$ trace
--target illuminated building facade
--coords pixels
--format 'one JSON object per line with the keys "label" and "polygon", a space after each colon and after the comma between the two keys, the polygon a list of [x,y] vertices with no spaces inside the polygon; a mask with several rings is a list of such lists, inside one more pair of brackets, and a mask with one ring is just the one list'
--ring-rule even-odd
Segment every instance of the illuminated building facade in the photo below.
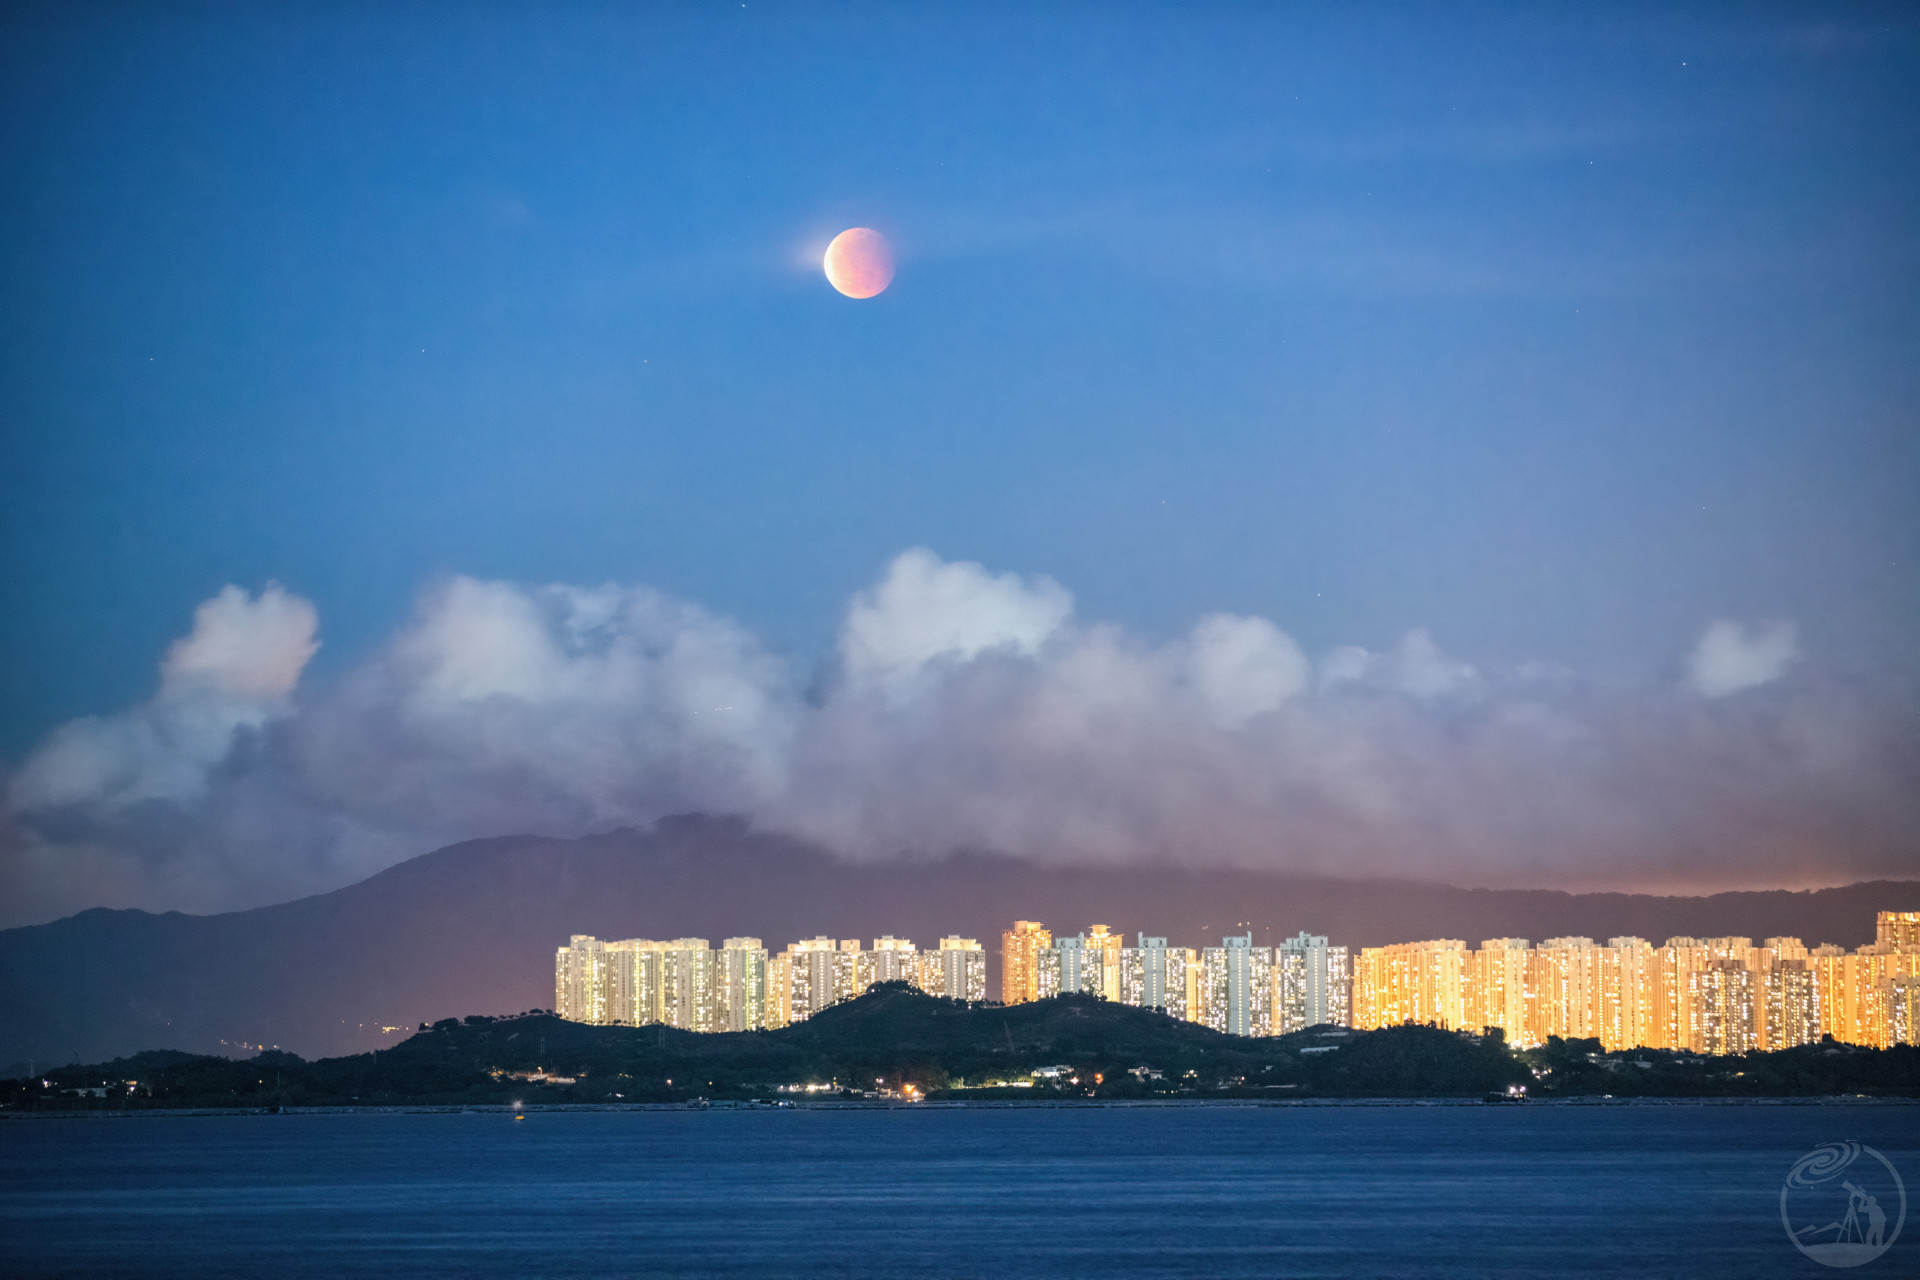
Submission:
{"label": "illuminated building facade", "polygon": [[875,940],[871,957],[871,983],[901,981],[917,984],[920,974],[918,948],[910,941],[888,935]]}
{"label": "illuminated building facade", "polygon": [[606,1021],[614,1024],[639,1025],[661,1021],[661,955],[664,943],[636,939],[604,943],[608,969],[607,974]]}
{"label": "illuminated building facade", "polygon": [[750,1031],[790,1025],[861,993],[878,981],[905,981],[932,994],[973,1001],[986,998],[986,955],[977,940],[949,936],[936,951],[922,953],[908,940],[883,936],[867,951],[855,940],[836,940],[824,936],[794,943],[778,955],[770,957],[759,938],[728,938],[717,951],[704,939],[604,941],[577,935],[555,953],[555,1012],[565,1019],[602,1024],[663,1024],[701,1032]]}
{"label": "illuminated building facade", "polygon": [[1527,939],[1505,938],[1486,940],[1467,957],[1468,983],[1464,1014],[1466,1028],[1499,1028],[1508,1044],[1523,1047],[1531,1044],[1529,986],[1530,943]]}
{"label": "illuminated building facade", "polygon": [[1908,975],[1891,979],[1886,985],[1887,1044],[1920,1044],[1920,977]]}
{"label": "illuminated building facade", "polygon": [[1907,952],[1920,951],[1920,912],[1897,912],[1883,911],[1877,915],[1876,947],[1888,952]]}
{"label": "illuminated building facade", "polygon": [[1123,936],[1112,931],[1105,924],[1092,924],[1084,935],[1087,948],[1096,954],[1099,967],[1099,993],[1105,1000],[1116,1001],[1120,1000],[1120,958],[1125,946]]}
{"label": "illuminated building facade", "polygon": [[713,952],[707,939],[684,938],[661,944],[661,995],[658,1021],[683,1030],[707,1032],[715,1031]]}
{"label": "illuminated building facade", "polygon": [[1466,1027],[1467,954],[1463,940],[1431,940],[1363,949],[1356,964],[1353,987],[1354,1027],[1370,1029],[1403,1023],[1429,1023],[1450,1028]]}
{"label": "illuminated building facade", "polygon": [[1228,1034],[1247,1036],[1273,1035],[1274,987],[1273,948],[1254,946],[1250,934],[1224,938],[1220,947],[1202,949],[1198,977],[1198,1015],[1194,1020]]}
{"label": "illuminated building facade", "polygon": [[1052,945],[1052,934],[1038,922],[1020,920],[1002,934],[1002,1002],[1008,1004],[1024,1003],[1040,998],[1039,977],[1039,952]]}
{"label": "illuminated building facade", "polygon": [[972,1002],[986,999],[986,953],[977,940],[950,935],[940,940],[938,950],[922,953],[916,985],[928,994]]}
{"label": "illuminated building facade", "polygon": [[1166,938],[1140,934],[1136,948],[1122,948],[1119,957],[1119,1001],[1133,1006],[1157,1010],[1179,1019],[1186,1020],[1196,1002],[1191,992],[1197,981],[1197,959],[1190,948],[1168,947]]}
{"label": "illuminated building facade", "polygon": [[1773,1050],[1814,1043],[1820,1039],[1820,1014],[1812,963],[1804,957],[1777,960],[1762,976],[1764,1001],[1763,1048]]}
{"label": "illuminated building facade", "polygon": [[728,938],[716,956],[715,1001],[712,1029],[718,1031],[744,1031],[764,1029],[767,1023],[769,966],[767,953],[758,938]]}
{"label": "illuminated building facade", "polygon": [[1688,975],[1689,1003],[1692,1019],[1692,1048],[1701,1053],[1716,1055],[1741,1054],[1753,1051],[1756,1046],[1752,970],[1738,959],[1721,958],[1708,961],[1706,965]]}
{"label": "illuminated building facade", "polygon": [[1654,1045],[1658,1027],[1656,991],[1661,970],[1657,949],[1645,938],[1622,936],[1608,939],[1619,990],[1617,1023],[1611,1030],[1614,1039],[1602,1041],[1608,1049]]}
{"label": "illuminated building facade", "polygon": [[1272,1034],[1281,1035],[1323,1024],[1346,1026],[1350,1020],[1350,968],[1347,948],[1331,946],[1326,936],[1301,933],[1274,948]]}
{"label": "illuminated building facade", "polygon": [[830,937],[822,936],[790,944],[785,954],[785,963],[775,969],[772,995],[776,1004],[784,1004],[785,1014],[781,1026],[801,1021],[834,1004],[833,958],[838,948]]}
{"label": "illuminated building facade", "polygon": [[[1132,948],[1103,924],[1058,940],[1040,922],[1020,921],[1002,935],[1002,995],[1016,1003],[1064,993],[1087,994],[1161,1012],[1237,1035],[1278,1035],[1325,1023],[1365,1029],[1420,1022],[1462,1030],[1498,1028],[1515,1047],[1536,1047],[1551,1037],[1598,1040],[1606,1050],[1640,1047],[1721,1054],[1793,1048],[1822,1038],[1875,1047],[1920,1043],[1920,912],[1881,912],[1873,944],[1850,951],[1828,944],[1810,947],[1795,937],[1671,937],[1658,947],[1643,938],[1550,937],[1536,947],[1519,938],[1488,939],[1471,951],[1461,940],[1444,939],[1362,948],[1355,957],[1323,936],[1303,933],[1273,948],[1255,947],[1249,933],[1196,952],[1141,933]],[[883,982],[904,981],[932,994],[971,1002],[985,998],[987,955],[977,940],[951,936],[925,952],[908,940],[885,935],[864,950],[858,940],[805,939],[770,957],[758,938],[728,938],[717,951],[704,939],[607,941],[577,934],[555,952],[555,1010],[565,1019],[602,1024],[662,1023],[695,1031],[747,1031],[791,1025]]]}
{"label": "illuminated building facade", "polygon": [[1582,1037],[1590,1035],[1592,987],[1596,965],[1593,940],[1585,937],[1550,938],[1529,954],[1528,983],[1536,998],[1529,1002],[1528,1042],[1544,1043],[1549,1036]]}
{"label": "illuminated building facade", "polygon": [[874,967],[873,954],[862,950],[858,939],[841,940],[838,949],[832,956],[831,969],[830,1002],[835,1004],[856,998],[872,984]]}
{"label": "illuminated building facade", "polygon": [[1083,994],[1105,996],[1105,947],[1089,946],[1085,935],[1056,937],[1051,946],[1036,952],[1035,967],[1039,999],[1064,994]]}
{"label": "illuminated building facade", "polygon": [[558,1016],[574,1021],[598,1024],[607,1023],[606,998],[606,959],[603,944],[592,936],[574,935],[567,946],[559,948],[556,957],[555,982],[555,1011]]}
{"label": "illuminated building facade", "polygon": [[[1798,938],[1673,937],[1657,948],[1641,937],[1614,937],[1603,946],[1583,937],[1553,938],[1533,949],[1525,939],[1491,939],[1457,959],[1455,941],[1425,942],[1363,949],[1355,966],[1355,1026],[1372,1028],[1403,1022],[1427,1022],[1466,1029],[1496,1027],[1517,1047],[1538,1046],[1549,1036],[1598,1039],[1606,1050],[1642,1047],[1720,1054],[1792,1048],[1830,1035],[1839,1041],[1879,1047],[1912,1042],[1912,1020],[1898,1012],[1920,968],[1920,913],[1882,912],[1877,923],[1877,943],[1849,952],[1832,944],[1809,948]],[[1461,999],[1454,1005],[1451,986],[1456,967],[1461,976]]]}

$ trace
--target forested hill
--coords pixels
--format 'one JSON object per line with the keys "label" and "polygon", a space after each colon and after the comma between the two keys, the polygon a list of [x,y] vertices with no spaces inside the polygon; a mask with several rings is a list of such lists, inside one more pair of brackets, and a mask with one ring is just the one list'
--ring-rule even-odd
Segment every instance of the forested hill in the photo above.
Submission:
{"label": "forested hill", "polygon": [[1278,1038],[1236,1038],[1152,1012],[1074,995],[1016,1006],[972,1005],[930,997],[899,984],[882,984],[860,998],[778,1031],[702,1035],[661,1027],[593,1027],[539,1015],[442,1021],[390,1049],[311,1062],[277,1051],[242,1060],[161,1051],[5,1083],[8,1109],[508,1103],[619,1103],[793,1097],[781,1086],[826,1085],[828,1090],[798,1096],[838,1098],[887,1093],[939,1098],[1299,1098],[1487,1095],[1524,1085],[1532,1096],[1920,1096],[1920,1049],[1871,1050],[1828,1043],[1775,1053],[1716,1059],[1646,1050],[1604,1055],[1597,1041],[1551,1041],[1545,1048],[1515,1054],[1496,1035],[1474,1036],[1419,1025],[1363,1033],[1325,1026]]}

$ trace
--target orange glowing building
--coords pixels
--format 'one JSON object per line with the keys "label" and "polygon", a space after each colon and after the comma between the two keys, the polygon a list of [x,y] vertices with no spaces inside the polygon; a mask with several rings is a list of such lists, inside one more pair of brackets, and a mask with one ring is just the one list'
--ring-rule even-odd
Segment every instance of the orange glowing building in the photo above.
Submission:
{"label": "orange glowing building", "polygon": [[1040,998],[1039,953],[1052,945],[1052,934],[1040,922],[1020,920],[1002,934],[1002,1001],[1007,1004],[1031,1002]]}

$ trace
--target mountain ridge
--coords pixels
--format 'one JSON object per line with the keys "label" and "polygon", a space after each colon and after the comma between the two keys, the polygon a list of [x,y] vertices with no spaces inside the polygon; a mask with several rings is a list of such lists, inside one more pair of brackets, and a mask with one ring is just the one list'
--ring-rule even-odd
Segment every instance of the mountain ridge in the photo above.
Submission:
{"label": "mountain ridge", "polygon": [[1039,919],[1060,933],[1098,923],[1167,936],[1175,945],[1213,945],[1224,934],[1251,931],[1263,946],[1305,929],[1352,947],[1418,939],[1558,936],[1791,935],[1850,946],[1873,940],[1874,911],[1920,909],[1920,881],[1872,881],[1833,889],[1740,891],[1696,897],[1457,888],[1412,881],[1364,881],[1229,869],[1154,867],[1045,867],[990,853],[854,864],[795,838],[754,830],[741,820],[692,815],[575,839],[508,835],[446,845],[338,890],[250,910],[207,916],[96,907],[56,921],[0,932],[0,1064],[101,1061],[148,1049],[247,1054],[275,1046],[310,1057],[382,1047],[422,1023],[475,1012],[511,1013],[552,1004],[552,951],[574,933],[605,937],[758,936],[774,951],[801,937],[907,936],[925,947],[948,933],[978,938],[989,953],[989,994],[997,994],[998,934],[1016,918]]}

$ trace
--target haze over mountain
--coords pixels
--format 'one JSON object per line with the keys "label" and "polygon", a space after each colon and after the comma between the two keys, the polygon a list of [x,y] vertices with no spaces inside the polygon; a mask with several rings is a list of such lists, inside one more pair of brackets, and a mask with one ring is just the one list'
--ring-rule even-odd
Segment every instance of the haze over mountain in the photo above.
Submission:
{"label": "haze over mountain", "polygon": [[275,906],[206,917],[97,909],[46,925],[0,931],[0,1063],[99,1061],[153,1047],[235,1053],[273,1045],[310,1057],[390,1044],[425,1020],[551,1006],[553,950],[575,932],[605,937],[758,936],[773,950],[804,937],[908,936],[923,947],[950,933],[978,938],[990,951],[990,991],[997,992],[998,934],[1015,918],[1037,919],[1068,933],[1092,923],[1168,936],[1176,945],[1214,945],[1226,933],[1251,931],[1263,945],[1305,928],[1353,947],[1434,937],[1580,936],[1779,935],[1851,945],[1872,940],[1875,910],[1920,908],[1920,881],[1877,882],[1810,892],[1738,892],[1698,898],[1453,888],[1407,881],[1353,881],[1248,870],[1051,866],[987,855],[856,863],[732,819],[681,817],[654,826],[570,840],[526,836],[465,842],[413,859],[345,889]]}
{"label": "haze over mountain", "polygon": [[455,577],[425,592],[414,620],[342,677],[304,681],[320,642],[317,607],[282,588],[220,591],[163,657],[157,691],[141,704],[60,726],[11,774],[0,802],[0,924],[36,923],[96,904],[208,912],[266,904],[350,884],[427,848],[525,830],[577,836],[691,811],[735,813],[862,861],[980,848],[1050,867],[1157,864],[1514,886],[1682,892],[1830,885],[1915,871],[1920,840],[1920,748],[1909,699],[1879,699],[1806,661],[1792,625],[1712,622],[1675,662],[1678,678],[1636,689],[1605,688],[1546,664],[1481,670],[1417,629],[1383,652],[1347,645],[1313,657],[1266,617],[1211,612],[1165,641],[1081,616],[1061,583],[912,549],[847,602],[835,657],[811,676],[737,622],[642,586],[543,586]]}

